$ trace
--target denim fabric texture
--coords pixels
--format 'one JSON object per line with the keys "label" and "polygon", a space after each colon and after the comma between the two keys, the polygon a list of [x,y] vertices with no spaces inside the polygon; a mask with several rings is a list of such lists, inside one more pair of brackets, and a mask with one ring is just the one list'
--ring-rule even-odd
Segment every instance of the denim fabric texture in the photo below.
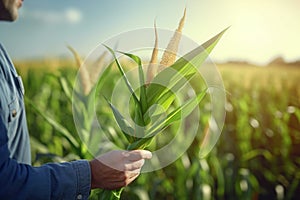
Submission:
{"label": "denim fabric texture", "polygon": [[11,60],[2,45],[0,43],[0,199],[12,199],[16,200],[35,199],[71,199],[88,199],[90,191],[91,175],[89,163],[85,160],[80,160],[71,162],[59,163],[52,163],[37,167],[31,166],[30,141],[27,126],[25,108],[23,99],[24,93],[24,89],[21,78],[17,73]]}

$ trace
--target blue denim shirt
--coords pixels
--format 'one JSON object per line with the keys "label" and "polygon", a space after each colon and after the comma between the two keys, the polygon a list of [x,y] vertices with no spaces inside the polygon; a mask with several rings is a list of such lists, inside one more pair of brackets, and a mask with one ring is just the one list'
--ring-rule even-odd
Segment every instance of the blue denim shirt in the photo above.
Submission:
{"label": "blue denim shirt", "polygon": [[49,199],[88,199],[90,188],[91,178],[90,167],[88,161],[82,160],[57,164],[46,164],[40,167],[31,167],[30,145],[23,99],[24,91],[22,81],[18,75],[9,57],[0,43],[0,199],[12,199],[16,200],[33,199],[40,199],[44,200]]}

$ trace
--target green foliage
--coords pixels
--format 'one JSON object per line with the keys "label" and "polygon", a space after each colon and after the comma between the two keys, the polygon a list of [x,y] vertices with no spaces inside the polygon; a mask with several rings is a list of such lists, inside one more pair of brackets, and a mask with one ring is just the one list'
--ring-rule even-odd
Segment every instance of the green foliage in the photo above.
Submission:
{"label": "green foliage", "polygon": [[[134,111],[131,113],[135,113],[134,118],[134,126],[130,125],[120,112],[111,102],[107,101],[113,113],[117,123],[122,132],[127,139],[128,143],[126,146],[128,150],[141,149],[147,148],[155,137],[164,130],[175,122],[185,119],[200,103],[206,94],[206,90],[201,92],[181,105],[170,111],[169,112],[169,107],[175,99],[173,93],[168,90],[178,91],[198,72],[197,69],[205,60],[220,39],[226,29],[202,45],[188,53],[181,58],[172,65],[156,75],[146,88],[145,81],[145,77],[141,59],[136,55],[120,52],[130,58],[138,65],[138,70],[140,86],[139,90],[140,96],[135,92],[126,74],[124,68],[119,61],[114,52],[111,48],[105,46],[111,53],[122,77],[134,101]],[[159,103],[162,100],[169,103],[164,107],[167,113],[165,118],[161,119],[157,118],[157,120],[153,121],[145,118],[145,115],[152,119],[148,111],[152,105]],[[111,191],[111,198],[115,198],[115,191]],[[143,137],[135,137],[137,132]],[[157,113],[155,109],[153,113]],[[108,193],[105,190],[103,192]],[[107,196],[104,197],[109,199]]]}
{"label": "green foliage", "polygon": [[[201,160],[197,157],[201,142],[201,137],[195,139],[192,145],[182,157],[171,165],[161,170],[147,174],[143,174],[132,184],[123,191],[121,199],[160,199],[164,198],[177,199],[204,199],[206,192],[210,190],[211,198],[220,199],[239,199],[243,198],[276,199],[276,186],[282,185],[286,199],[296,199],[300,186],[300,175],[298,171],[300,163],[300,154],[299,150],[300,140],[300,94],[298,84],[300,73],[298,68],[285,69],[279,68],[261,68],[249,67],[241,65],[237,67],[228,65],[220,68],[226,88],[230,94],[226,105],[227,113],[224,129],[220,139],[214,151],[206,158]],[[63,125],[77,141],[78,136],[73,123],[71,106],[67,95],[56,76],[70,80],[64,85],[72,85],[75,75],[75,70],[65,69],[52,76],[53,73],[46,73],[42,70],[32,70],[23,75],[23,79],[27,98],[45,114],[52,116],[53,120]],[[87,157],[77,153],[67,138],[38,114],[28,101],[26,101],[28,124],[31,137],[31,143],[34,165],[38,165],[52,161],[67,161]],[[106,118],[111,124],[115,123],[109,111],[100,106],[101,110],[101,118]],[[115,78],[119,75],[110,71],[110,78],[105,80],[112,83],[106,85],[113,85]],[[168,140],[167,134],[159,135],[159,141]],[[96,190],[92,192],[91,199],[97,199],[98,194]],[[205,127],[205,122],[202,118],[201,124]],[[172,129],[165,129],[169,134]],[[258,125],[254,123],[257,119]]]}
{"label": "green foliage", "polygon": [[[295,199],[299,198],[300,180],[299,168],[300,164],[300,153],[299,149],[300,141],[300,97],[299,84],[300,72],[299,68],[259,68],[252,66],[228,64],[220,68],[228,95],[226,105],[227,115],[222,135],[217,145],[208,157],[199,159],[199,153],[203,135],[199,133],[188,150],[176,162],[165,168],[148,174],[143,174],[129,187],[124,188],[121,199],[254,199],[277,199],[276,187],[283,188],[285,199]],[[82,143],[75,129],[70,100],[70,95],[76,73],[75,69],[63,69],[58,72],[52,72],[46,73],[42,70],[32,70],[23,75],[27,99],[26,104],[34,166],[53,161],[68,161],[80,158],[84,159],[92,157]],[[124,121],[124,116],[109,104],[107,108],[99,105],[97,113],[108,126],[126,132],[131,132],[134,128],[127,130],[129,122]],[[106,76],[102,78],[95,90],[104,94],[109,93],[120,75],[107,67]],[[174,124],[163,131],[167,134],[157,135],[157,140],[153,140],[149,148],[155,147],[168,142],[174,135],[174,130],[178,127]],[[127,143],[131,143],[135,138],[126,140],[126,134],[116,133],[109,138],[117,142],[123,136]],[[171,100],[165,104],[165,108],[172,108],[171,113],[175,110],[177,101]],[[206,104],[209,99],[207,94],[202,100],[201,107],[204,113],[208,112]],[[81,113],[84,117],[89,116],[82,111],[90,109],[83,103],[76,112]],[[202,128],[206,126],[207,122],[205,114],[201,118],[199,123]],[[90,199],[97,199],[101,191],[93,190]],[[160,99],[168,99],[173,95],[169,94]],[[114,127],[115,122],[114,117],[118,122],[119,127]],[[87,98],[76,94],[81,99]],[[36,106],[41,114],[36,113]],[[93,100],[85,100],[82,102],[89,102]],[[137,100],[142,99],[139,94]],[[86,123],[85,127],[89,127],[89,123]],[[105,134],[110,134],[108,130]],[[160,114],[157,110],[156,114]]]}

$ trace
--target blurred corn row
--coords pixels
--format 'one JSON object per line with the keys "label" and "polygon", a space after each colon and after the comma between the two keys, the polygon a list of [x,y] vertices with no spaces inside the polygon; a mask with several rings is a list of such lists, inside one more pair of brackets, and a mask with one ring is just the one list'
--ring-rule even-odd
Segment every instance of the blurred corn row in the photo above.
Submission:
{"label": "blurred corn row", "polygon": [[[300,162],[300,91],[298,85],[300,73],[298,68],[284,69],[261,69],[244,66],[233,67],[229,64],[221,69],[226,89],[230,92],[226,105],[227,116],[223,133],[216,147],[207,158],[200,158],[199,153],[203,138],[200,132],[186,153],[173,164],[161,170],[148,174],[144,174],[133,184],[122,192],[122,199],[271,199],[297,199],[300,191],[300,176],[299,172]],[[31,135],[32,151],[35,166],[50,161],[66,161],[81,158],[91,158],[92,156],[82,141],[82,136],[86,137],[84,141],[89,141],[89,131],[92,131],[94,116],[89,114],[93,108],[89,106],[97,89],[95,85],[103,66],[108,65],[104,61],[105,54],[99,56],[99,62],[92,66],[97,69],[90,70],[89,66],[82,67],[83,63],[79,55],[73,48],[69,47],[76,59],[77,66],[82,70],[79,74],[81,83],[76,94],[82,100],[75,111],[79,115],[78,121],[86,120],[81,127],[81,136],[78,135],[74,124],[71,104],[74,82],[76,75],[74,68],[63,68],[56,72],[50,72],[45,74],[43,70],[28,71],[24,76],[24,83],[26,87],[28,124]],[[107,124],[106,130],[111,140],[126,148],[132,138],[124,137],[120,127],[116,125],[112,110],[99,107],[97,113]],[[158,135],[159,142],[152,141],[152,146],[158,146],[169,142],[174,136],[176,125],[164,129],[166,134]],[[112,91],[114,83],[121,77],[118,71],[110,71],[103,93]],[[209,99],[203,99],[203,117],[199,123],[201,127],[206,127],[207,121],[204,114],[209,112]],[[146,86],[150,89],[150,84],[158,71],[162,72],[168,68],[161,69],[157,68],[147,77]],[[159,67],[155,45],[152,56],[151,62],[155,67]],[[90,199],[98,199],[101,191],[93,191]],[[156,33],[156,43],[159,37]],[[134,143],[138,148],[139,143]],[[23,68],[22,63],[18,65]],[[36,114],[37,109],[40,114]],[[148,148],[152,147],[150,143]]]}

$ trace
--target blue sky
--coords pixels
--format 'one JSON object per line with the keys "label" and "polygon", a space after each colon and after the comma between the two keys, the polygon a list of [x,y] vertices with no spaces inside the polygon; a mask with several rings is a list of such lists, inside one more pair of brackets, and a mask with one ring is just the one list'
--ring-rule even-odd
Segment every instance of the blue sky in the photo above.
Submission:
{"label": "blue sky", "polygon": [[83,55],[86,55],[96,46],[113,36],[122,32],[145,27],[152,27],[155,18],[158,27],[174,30],[183,13],[184,8],[187,7],[187,15],[185,27],[182,33],[200,44],[230,25],[231,27],[210,57],[217,61],[223,61],[235,59],[249,61],[264,64],[276,56],[283,55],[289,62],[300,58],[300,41],[299,37],[300,33],[300,2],[296,0],[204,0],[153,0],[149,1],[133,0],[96,0],[82,1],[66,0],[62,1],[52,0],[25,0],[21,9],[19,19],[13,23],[0,23],[0,40],[14,59],[29,59],[39,57],[54,57],[60,55],[69,55],[66,44],[71,45]]}

